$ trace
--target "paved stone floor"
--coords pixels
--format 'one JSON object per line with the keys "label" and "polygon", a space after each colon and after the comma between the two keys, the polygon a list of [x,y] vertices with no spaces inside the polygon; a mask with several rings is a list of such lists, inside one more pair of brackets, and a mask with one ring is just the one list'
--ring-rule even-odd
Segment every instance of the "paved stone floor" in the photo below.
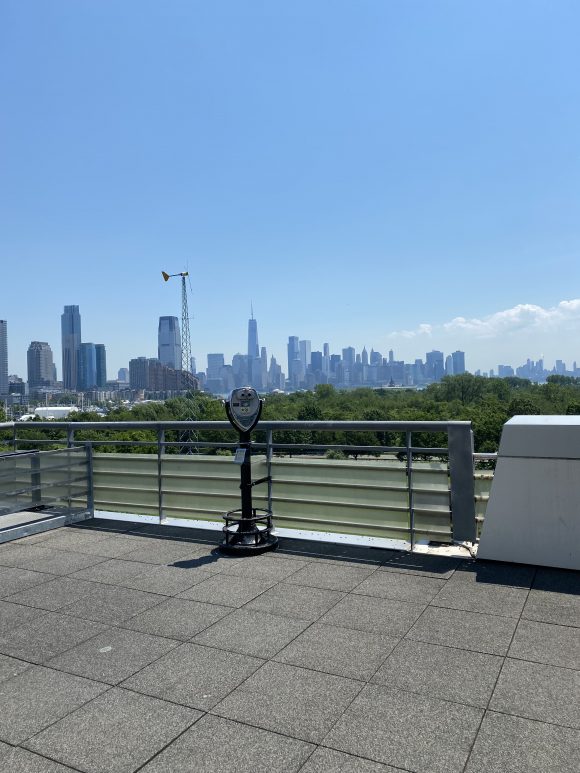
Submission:
{"label": "paved stone floor", "polygon": [[287,773],[393,773],[398,770],[425,773],[576,773],[580,768],[580,573],[283,540],[278,552],[250,558],[226,558],[215,551],[216,533],[94,521],[91,525],[60,529],[0,546],[0,770],[7,773],[129,773],[137,770],[146,773]]}

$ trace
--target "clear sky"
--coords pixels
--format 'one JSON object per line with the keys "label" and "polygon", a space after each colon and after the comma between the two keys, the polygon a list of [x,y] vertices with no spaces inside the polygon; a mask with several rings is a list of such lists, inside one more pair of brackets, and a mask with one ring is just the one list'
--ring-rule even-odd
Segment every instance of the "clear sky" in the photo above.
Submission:
{"label": "clear sky", "polygon": [[179,284],[163,283],[160,272],[191,271],[192,349],[201,368],[207,352],[245,352],[250,302],[258,319],[259,341],[286,366],[287,335],[311,339],[313,351],[328,341],[333,352],[347,346],[374,348],[410,360],[432,349],[465,349],[469,370],[532,358],[580,360],[580,3],[573,0],[200,0],[0,0],[0,318],[9,320],[9,370],[26,377],[26,348],[32,339],[50,342],[60,375],[60,315],[65,303],[81,306],[83,340],[106,344],[110,377],[134,355],[156,356],[157,316],[180,313]]}

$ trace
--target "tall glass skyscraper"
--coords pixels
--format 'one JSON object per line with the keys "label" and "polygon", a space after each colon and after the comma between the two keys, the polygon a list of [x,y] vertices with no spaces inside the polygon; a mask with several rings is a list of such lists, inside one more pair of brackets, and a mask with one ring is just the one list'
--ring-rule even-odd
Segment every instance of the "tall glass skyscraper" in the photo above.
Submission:
{"label": "tall glass skyscraper", "polygon": [[100,388],[105,388],[107,379],[106,368],[106,350],[104,344],[95,344],[96,358],[96,386]]}
{"label": "tall glass skyscraper", "polygon": [[0,320],[0,395],[8,395],[8,357],[7,334],[7,320]]}
{"label": "tall glass skyscraper", "polygon": [[81,343],[78,356],[79,370],[77,385],[77,390],[88,390],[97,387],[97,360],[96,347],[94,343]]}
{"label": "tall glass skyscraper", "polygon": [[262,370],[258,340],[257,321],[253,316],[253,310],[251,317],[248,321],[248,375],[249,383],[257,389],[263,388],[262,381]]}
{"label": "tall glass skyscraper", "polygon": [[178,318],[173,316],[163,316],[159,318],[158,333],[158,358],[161,363],[176,370],[181,370],[182,366],[182,353],[180,333]]}
{"label": "tall glass skyscraper", "polygon": [[76,391],[78,387],[79,363],[79,353],[81,342],[81,319],[79,310],[79,306],[72,306],[64,306],[64,311],[61,316],[62,358],[63,386],[65,390],[71,390]]}
{"label": "tall glass skyscraper", "polygon": [[27,355],[28,385],[31,390],[41,387],[49,387],[53,385],[54,381],[54,371],[53,354],[51,348],[47,342],[32,341],[28,348]]}

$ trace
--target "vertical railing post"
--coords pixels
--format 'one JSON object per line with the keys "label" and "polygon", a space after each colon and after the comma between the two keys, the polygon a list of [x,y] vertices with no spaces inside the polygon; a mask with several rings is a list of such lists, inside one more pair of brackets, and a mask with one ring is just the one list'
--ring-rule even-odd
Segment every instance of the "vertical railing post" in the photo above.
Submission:
{"label": "vertical railing post", "polygon": [[41,486],[41,473],[39,452],[37,451],[31,455],[30,459],[31,469],[31,503],[32,507],[37,507],[42,503]]}
{"label": "vertical railing post", "polygon": [[475,542],[476,538],[474,466],[473,455],[473,433],[470,424],[450,422],[448,428],[449,468],[450,482],[450,495],[452,530],[452,534],[454,542]]}
{"label": "vertical railing post", "polygon": [[163,520],[163,480],[162,475],[163,457],[165,445],[165,430],[159,426],[157,429],[157,466],[158,488],[158,514],[160,525]]}
{"label": "vertical railing post", "polygon": [[75,431],[73,425],[69,424],[67,427],[67,448],[72,448],[74,445],[74,435]]}
{"label": "vertical railing post", "polygon": [[12,439],[13,451],[16,452],[17,450],[17,440],[18,442],[17,433],[17,428],[16,421],[13,426],[13,441]]}
{"label": "vertical railing post", "polygon": [[267,481],[267,508],[270,513],[272,513],[272,468],[273,446],[273,434],[272,430],[267,430],[267,451],[266,455],[267,473],[268,480]]}
{"label": "vertical railing post", "polygon": [[89,510],[91,517],[94,517],[94,507],[95,503],[94,496],[94,473],[93,462],[92,441],[86,441],[85,444],[86,464],[87,476],[87,510]]}
{"label": "vertical railing post", "polygon": [[410,539],[411,553],[414,549],[415,543],[415,520],[414,503],[413,480],[412,451],[412,433],[409,431],[406,432],[406,468],[408,492],[409,514],[409,523]]}

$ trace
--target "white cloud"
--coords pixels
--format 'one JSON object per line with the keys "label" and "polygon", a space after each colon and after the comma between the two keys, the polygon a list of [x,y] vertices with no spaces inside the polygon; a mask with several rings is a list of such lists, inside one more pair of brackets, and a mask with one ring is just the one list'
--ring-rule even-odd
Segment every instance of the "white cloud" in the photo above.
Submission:
{"label": "white cloud", "polygon": [[455,335],[462,334],[467,337],[480,338],[496,338],[520,331],[538,333],[552,331],[560,327],[569,327],[571,323],[580,323],[580,299],[561,301],[556,307],[546,308],[531,304],[519,304],[509,309],[497,312],[482,318],[473,318],[457,317],[441,325],[420,324],[415,330],[405,330],[392,333],[391,338],[401,337],[406,339],[445,333]]}

